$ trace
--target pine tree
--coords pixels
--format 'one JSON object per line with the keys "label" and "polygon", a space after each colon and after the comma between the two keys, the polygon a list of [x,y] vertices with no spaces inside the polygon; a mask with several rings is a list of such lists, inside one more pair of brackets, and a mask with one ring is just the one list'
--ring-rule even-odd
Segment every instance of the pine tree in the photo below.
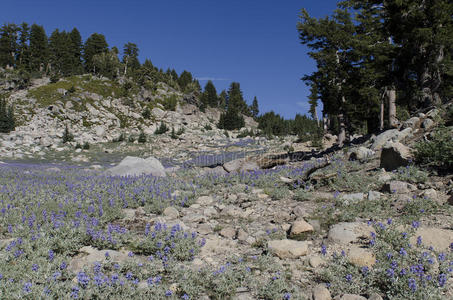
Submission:
{"label": "pine tree", "polygon": [[193,78],[191,73],[185,70],[184,70],[179,77],[178,82],[178,83],[180,87],[181,91],[185,91],[186,87],[193,81]]}
{"label": "pine tree", "polygon": [[67,76],[73,74],[74,62],[74,54],[72,50],[72,42],[70,37],[68,33],[64,31],[60,32],[57,28],[51,35],[49,39],[50,62],[52,69],[52,73],[56,75]]}
{"label": "pine tree", "polygon": [[11,106],[8,107],[6,101],[2,98],[0,98],[0,133],[9,133],[9,132],[14,130],[15,128],[15,121],[13,107]]}
{"label": "pine tree", "polygon": [[83,44],[81,35],[77,28],[73,28],[73,30],[69,33],[69,37],[71,42],[71,47],[70,47],[72,59],[73,60],[72,65],[73,65],[71,74],[78,75],[83,73],[82,56]]}
{"label": "pine tree", "polygon": [[258,101],[256,95],[253,100],[252,105],[250,107],[251,116],[254,118],[258,118],[257,117],[259,113]]}
{"label": "pine tree", "polygon": [[224,90],[223,89],[219,96],[219,103],[218,107],[220,107],[222,109],[226,109],[227,107],[227,100],[228,96],[226,91]]}
{"label": "pine tree", "polygon": [[0,67],[7,67],[14,68],[16,64],[16,56],[18,49],[18,44],[17,42],[19,29],[17,25],[13,24],[4,24],[0,29]]}
{"label": "pine tree", "polygon": [[206,84],[204,90],[203,94],[201,96],[201,108],[204,112],[204,109],[208,106],[213,107],[217,107],[218,105],[218,98],[216,89],[212,81],[209,80]]}
{"label": "pine tree", "polygon": [[30,28],[28,24],[24,22],[23,22],[20,27],[20,35],[18,47],[17,64],[20,68],[27,70],[29,69],[30,57],[29,41],[30,37]]}
{"label": "pine tree", "polygon": [[95,55],[107,52],[108,48],[108,44],[107,43],[104,35],[96,33],[93,33],[86,41],[84,47],[83,56],[85,63],[85,70],[92,73],[96,73],[95,66],[94,68],[93,58]]}
{"label": "pine tree", "polygon": [[139,59],[138,61],[139,50],[136,44],[128,42],[128,43],[124,45],[123,52],[124,76],[128,73],[128,69],[134,71],[132,70],[137,70],[140,66]]}
{"label": "pine tree", "polygon": [[247,114],[245,115],[250,115],[249,108],[244,99],[243,98],[242,92],[240,88],[240,84],[237,82],[232,82],[228,91],[228,101],[227,106],[229,110],[230,107],[235,109],[240,113]]}
{"label": "pine tree", "polygon": [[32,24],[30,32],[30,70],[37,72],[46,72],[48,64],[49,57],[48,46],[48,41],[47,36],[43,27],[35,24]]}

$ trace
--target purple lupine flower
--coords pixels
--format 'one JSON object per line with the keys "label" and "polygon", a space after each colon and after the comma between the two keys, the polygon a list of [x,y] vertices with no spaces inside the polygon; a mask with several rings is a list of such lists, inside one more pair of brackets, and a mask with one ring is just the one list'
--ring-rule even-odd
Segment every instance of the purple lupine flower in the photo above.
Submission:
{"label": "purple lupine flower", "polygon": [[321,246],[321,253],[324,257],[327,253],[326,246],[323,244]]}
{"label": "purple lupine flower", "polygon": [[439,273],[438,280],[439,286],[442,287],[444,286],[447,280],[447,278],[446,274],[442,273],[440,275]]}
{"label": "purple lupine flower", "polygon": [[408,287],[413,291],[411,292],[415,292],[417,290],[417,286],[416,282],[414,278],[409,278],[408,283]]}
{"label": "purple lupine flower", "polygon": [[352,276],[353,275],[349,274],[345,276],[345,278],[349,283],[352,279]]}

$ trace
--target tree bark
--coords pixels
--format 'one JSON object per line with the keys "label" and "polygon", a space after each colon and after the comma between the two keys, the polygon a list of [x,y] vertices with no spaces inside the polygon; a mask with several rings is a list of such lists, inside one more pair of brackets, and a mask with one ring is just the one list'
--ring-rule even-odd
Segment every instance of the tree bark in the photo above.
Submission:
{"label": "tree bark", "polygon": [[381,132],[384,128],[384,107],[385,109],[384,101],[384,97],[381,97],[380,108],[380,119],[379,117],[380,122],[380,126],[379,128]]}
{"label": "tree bark", "polygon": [[338,115],[339,129],[338,140],[338,144],[341,148],[343,146],[346,138],[346,124],[344,111],[343,106],[346,101],[344,96],[342,96],[342,104],[340,108],[340,112]]}
{"label": "tree bark", "polygon": [[388,115],[389,127],[392,128],[396,128],[398,124],[398,121],[396,115],[396,92],[394,87],[392,87],[386,91],[386,94],[388,102]]}

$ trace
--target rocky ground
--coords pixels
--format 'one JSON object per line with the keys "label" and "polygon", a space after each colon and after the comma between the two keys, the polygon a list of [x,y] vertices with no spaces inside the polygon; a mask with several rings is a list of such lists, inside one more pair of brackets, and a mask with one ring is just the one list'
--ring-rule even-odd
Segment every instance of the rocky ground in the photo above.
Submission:
{"label": "rocky ground", "polygon": [[[453,175],[447,172],[440,174],[433,169],[424,169],[413,164],[413,144],[431,135],[441,112],[436,109],[409,119],[402,126],[371,137],[357,137],[350,146],[340,149],[331,146],[336,137],[325,138],[325,151],[319,152],[305,144],[294,143],[295,137],[269,140],[265,138],[237,138],[237,132],[228,137],[214,127],[218,112],[201,113],[189,104],[180,106],[173,112],[166,112],[157,106],[152,112],[156,119],[143,128],[149,137],[148,143],[127,142],[110,142],[121,129],[114,116],[109,117],[109,107],[126,111],[118,99],[90,94],[94,102],[86,107],[92,117],[111,121],[97,127],[72,126],[77,137],[92,144],[89,150],[74,150],[74,144],[61,145],[62,125],[68,121],[55,118],[54,112],[71,111],[80,121],[86,111],[72,112],[69,104],[52,104],[52,111],[48,106],[11,134],[2,136],[0,190],[3,209],[0,224],[2,243],[0,272],[11,278],[10,285],[16,295],[27,296],[29,291],[52,290],[49,297],[108,297],[114,298],[146,296],[155,299],[306,299],[320,300],[339,299],[453,299],[453,247],[452,206]],[[51,286],[32,274],[27,282],[10,270],[13,264],[28,274],[36,269],[33,262],[52,270],[54,258],[48,259],[52,250],[56,262],[65,264]],[[165,135],[154,135],[155,126],[161,121],[187,130],[175,139]],[[162,234],[162,243],[177,237],[167,250],[147,241],[148,236]],[[192,233],[194,242],[187,241],[182,232]],[[18,91],[9,97],[18,98],[29,97]],[[124,277],[126,283],[118,287],[114,283]],[[41,277],[51,277],[49,271],[43,271]],[[13,292],[2,290],[8,296]],[[135,118],[132,110],[128,116]]]}

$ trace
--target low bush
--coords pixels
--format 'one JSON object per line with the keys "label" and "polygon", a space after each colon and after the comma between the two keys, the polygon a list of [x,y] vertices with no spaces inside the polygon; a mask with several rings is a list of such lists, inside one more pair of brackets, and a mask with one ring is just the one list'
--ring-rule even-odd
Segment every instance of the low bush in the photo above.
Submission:
{"label": "low bush", "polygon": [[431,139],[427,141],[418,142],[415,146],[416,154],[416,161],[420,163],[435,166],[443,169],[452,170],[453,168],[453,129],[448,127],[441,127],[434,132]]}

